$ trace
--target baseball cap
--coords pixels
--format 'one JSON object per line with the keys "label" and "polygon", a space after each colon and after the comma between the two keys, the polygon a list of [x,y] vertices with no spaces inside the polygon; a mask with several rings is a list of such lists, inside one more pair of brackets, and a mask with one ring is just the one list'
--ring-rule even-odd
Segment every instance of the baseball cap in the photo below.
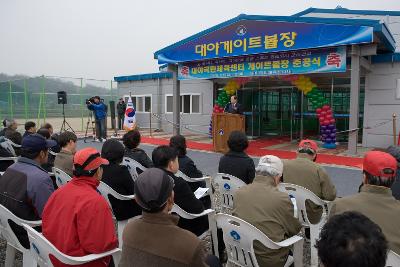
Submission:
{"label": "baseball cap", "polygon": [[370,151],[365,154],[363,162],[363,170],[374,176],[389,178],[394,178],[396,174],[397,166],[397,162],[395,158],[389,154],[385,152],[379,151]]}
{"label": "baseball cap", "polygon": [[107,165],[109,164],[108,160],[105,159],[101,157],[99,152],[94,148],[90,147],[79,150],[75,154],[73,160],[74,165],[76,171],[80,167],[82,171],[87,171],[94,170],[98,168],[102,165]]}
{"label": "baseball cap", "polygon": [[29,135],[25,136],[22,140],[21,148],[24,149],[34,152],[36,152],[49,148],[55,147],[57,144],[57,142],[53,140],[48,139],[50,140],[45,139],[42,135],[36,133]]}
{"label": "baseball cap", "polygon": [[315,155],[316,151],[317,153],[318,147],[318,146],[316,142],[312,140],[306,139],[302,140],[301,141],[299,144],[299,150],[304,149],[308,149],[313,151]]}
{"label": "baseball cap", "polygon": [[283,172],[283,164],[280,158],[277,157],[273,155],[267,155],[262,157],[261,157],[258,164],[257,169],[260,168],[265,167],[277,171],[281,176]]}
{"label": "baseball cap", "polygon": [[134,190],[135,194],[135,200],[144,210],[152,212],[156,212],[160,210],[165,204],[172,191],[174,186],[174,182],[173,178],[169,176],[166,172],[160,169],[156,168],[149,168],[139,175],[135,182]]}

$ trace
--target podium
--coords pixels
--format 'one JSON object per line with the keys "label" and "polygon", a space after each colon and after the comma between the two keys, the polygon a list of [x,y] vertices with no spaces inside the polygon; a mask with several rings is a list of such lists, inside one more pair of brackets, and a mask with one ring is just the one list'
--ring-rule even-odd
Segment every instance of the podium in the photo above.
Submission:
{"label": "podium", "polygon": [[215,152],[219,152],[226,153],[229,149],[227,143],[229,136],[232,131],[238,131],[245,132],[245,116],[236,114],[224,113],[214,113],[212,117],[213,141],[213,147]]}

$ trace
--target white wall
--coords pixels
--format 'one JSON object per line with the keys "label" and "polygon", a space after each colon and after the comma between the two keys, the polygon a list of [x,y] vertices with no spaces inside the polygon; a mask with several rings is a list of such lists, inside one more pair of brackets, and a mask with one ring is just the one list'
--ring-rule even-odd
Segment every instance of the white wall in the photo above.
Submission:
{"label": "white wall", "polygon": [[[152,122],[152,127],[157,128],[161,127],[165,132],[172,132],[172,124],[167,121],[173,121],[172,114],[166,114],[165,94],[172,94],[172,79],[160,79],[160,89],[158,90],[158,79],[153,79],[151,80],[124,82],[118,83],[120,95],[129,95],[129,91],[133,94],[131,96],[152,94],[152,112],[157,114],[159,110],[163,119],[161,125],[153,117]],[[181,125],[186,126],[195,133],[208,133],[208,129],[212,113],[213,99],[213,82],[208,80],[192,80],[188,81],[181,81],[180,86],[181,94],[193,93],[200,94],[200,113],[196,114],[181,114]],[[137,113],[137,119],[138,125],[145,128],[149,127],[149,113]],[[181,127],[183,132],[188,132],[185,127]]]}
{"label": "white wall", "polygon": [[[396,95],[397,79],[400,79],[400,62],[395,63],[386,63],[374,64],[372,67],[372,72],[367,74],[366,77],[364,113],[364,127],[373,127],[373,128],[364,130],[363,139],[363,146],[368,147],[378,147],[385,148],[393,143],[393,131],[391,119],[393,113],[397,113],[397,133],[400,129],[400,122],[399,118],[400,114],[400,99],[396,99]],[[386,121],[390,121],[382,126],[375,127],[378,124],[386,122]]]}
{"label": "white wall", "polygon": [[364,19],[381,20],[385,22],[393,36],[396,42],[396,52],[400,52],[400,16],[387,16],[369,15],[349,14],[345,14],[325,13],[310,13],[303,16],[304,17],[311,17],[332,18],[336,18],[357,19]]}

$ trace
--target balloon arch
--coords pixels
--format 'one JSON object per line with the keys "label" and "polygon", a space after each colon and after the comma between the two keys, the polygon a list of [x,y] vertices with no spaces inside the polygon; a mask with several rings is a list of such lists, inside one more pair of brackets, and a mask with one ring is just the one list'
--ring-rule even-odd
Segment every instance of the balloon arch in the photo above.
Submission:
{"label": "balloon arch", "polygon": [[[320,127],[320,139],[323,143],[323,147],[326,148],[332,149],[336,147],[336,131],[337,131],[333,112],[328,100],[324,98],[322,92],[318,89],[317,85],[313,83],[309,77],[302,75],[286,75],[284,76],[279,76],[280,79],[287,81],[298,88],[298,90],[302,91],[311,103],[316,112]],[[228,81],[228,82],[223,89],[218,95],[217,99],[213,108],[213,113],[222,113],[226,104],[228,104],[230,100],[230,96],[234,95],[239,88],[250,80],[250,78],[244,77],[239,77]],[[209,127],[209,134],[212,135],[212,120]]]}

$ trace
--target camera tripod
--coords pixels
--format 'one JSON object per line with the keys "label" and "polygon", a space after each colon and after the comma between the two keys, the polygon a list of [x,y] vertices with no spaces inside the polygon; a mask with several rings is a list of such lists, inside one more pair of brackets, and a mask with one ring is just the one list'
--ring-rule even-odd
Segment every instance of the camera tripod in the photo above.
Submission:
{"label": "camera tripod", "polygon": [[87,120],[85,134],[84,139],[84,143],[88,142],[87,141],[87,138],[89,138],[88,133],[89,127],[93,128],[92,129],[92,141],[93,143],[96,139],[96,132],[95,121],[93,119],[93,111],[89,111],[88,118]]}
{"label": "camera tripod", "polygon": [[[69,130],[72,131],[75,135],[75,132],[71,126],[67,121],[65,115],[65,104],[62,104],[62,111],[63,121],[61,126],[60,133],[63,133],[61,132]],[[68,129],[67,127],[68,125]]]}

